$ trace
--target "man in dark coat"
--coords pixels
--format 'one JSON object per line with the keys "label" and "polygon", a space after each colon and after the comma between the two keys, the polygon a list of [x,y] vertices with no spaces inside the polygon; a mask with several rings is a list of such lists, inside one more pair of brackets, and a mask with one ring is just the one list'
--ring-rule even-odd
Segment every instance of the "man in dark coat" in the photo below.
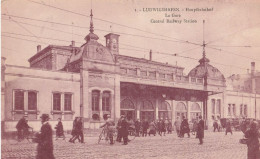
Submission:
{"label": "man in dark coat", "polygon": [[42,125],[40,133],[37,134],[37,140],[36,140],[38,143],[37,150],[37,154],[36,159],[54,159],[53,150],[52,132],[52,130],[51,126],[48,122],[49,118],[49,115],[47,114],[42,114],[41,118],[42,122]]}
{"label": "man in dark coat", "polygon": [[226,126],[226,131],[225,135],[227,135],[228,132],[230,132],[232,136],[232,134],[231,123],[229,119],[227,119]]}
{"label": "man in dark coat", "polygon": [[181,135],[179,136],[184,137],[184,134],[187,133],[189,138],[190,136],[190,131],[189,124],[187,118],[186,120],[184,116],[183,119],[183,120],[181,124],[181,128],[180,132],[181,130]]}
{"label": "man in dark coat", "polygon": [[55,128],[56,130],[56,140],[61,137],[64,139],[65,139],[63,127],[63,125],[60,118],[58,118],[58,123]]}
{"label": "man in dark coat", "polygon": [[135,122],[135,126],[136,136],[139,137],[140,132],[140,128],[141,124],[138,118]]}
{"label": "man in dark coat", "polygon": [[72,140],[76,135],[76,125],[78,120],[78,116],[77,118],[76,116],[73,122],[73,126],[71,134],[72,136],[69,141],[70,143]]}
{"label": "man in dark coat", "polygon": [[202,120],[202,116],[199,116],[199,121],[197,131],[197,136],[199,139],[200,143],[198,144],[202,145],[203,144],[204,132],[204,120]]}
{"label": "man in dark coat", "polygon": [[17,131],[18,141],[22,141],[20,140],[23,139],[23,131],[26,121],[25,117],[22,117],[18,122],[16,126]]}
{"label": "man in dark coat", "polygon": [[259,133],[257,129],[257,123],[253,121],[250,125],[250,129],[245,132],[245,138],[249,139],[247,140],[248,152],[248,159],[258,159],[260,158],[259,145]]}
{"label": "man in dark coat", "polygon": [[84,143],[83,129],[83,125],[81,121],[81,118],[77,118],[77,122],[75,123],[75,127],[74,132],[75,130],[75,135],[69,142],[75,143],[76,138],[77,140],[78,138],[79,142]]}
{"label": "man in dark coat", "polygon": [[144,136],[142,137],[147,136],[147,131],[149,127],[149,124],[147,120],[146,120],[142,122],[142,130],[143,128],[142,136]]}
{"label": "man in dark coat", "polygon": [[127,145],[128,143],[128,130],[129,124],[124,116],[123,117],[121,123],[121,134],[123,138],[124,143],[123,144],[123,145]]}
{"label": "man in dark coat", "polygon": [[122,114],[118,121],[117,125],[116,129],[117,127],[118,132],[116,141],[121,142],[122,138],[122,137],[121,133],[122,135],[121,131],[121,127],[122,119],[124,118],[124,114],[123,116]]}

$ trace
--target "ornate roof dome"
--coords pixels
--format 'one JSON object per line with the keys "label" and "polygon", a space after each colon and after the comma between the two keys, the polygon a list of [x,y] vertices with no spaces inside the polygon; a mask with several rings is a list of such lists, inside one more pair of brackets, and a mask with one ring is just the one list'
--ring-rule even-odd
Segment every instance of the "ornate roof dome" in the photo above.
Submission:
{"label": "ornate roof dome", "polygon": [[85,39],[88,43],[90,40],[97,40],[100,38],[95,34],[94,34],[93,19],[92,20],[93,15],[92,12],[92,8],[91,11],[90,18],[91,16],[90,25],[90,31],[89,29],[90,33],[85,37]]}
{"label": "ornate roof dome", "polygon": [[199,62],[200,64],[194,68],[189,72],[188,76],[202,78],[206,77],[205,76],[212,79],[225,80],[225,79],[222,73],[215,67],[214,67],[208,63],[210,62],[208,61],[211,61],[204,56],[203,58],[199,60]]}

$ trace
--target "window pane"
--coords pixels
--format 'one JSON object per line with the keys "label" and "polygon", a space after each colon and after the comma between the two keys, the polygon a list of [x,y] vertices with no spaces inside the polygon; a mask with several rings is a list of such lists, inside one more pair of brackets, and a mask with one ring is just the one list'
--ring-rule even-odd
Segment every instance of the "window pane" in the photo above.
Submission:
{"label": "window pane", "polygon": [[59,93],[54,93],[53,96],[53,110],[57,110],[60,111],[61,109],[61,94]]}
{"label": "window pane", "polygon": [[24,92],[22,91],[15,91],[15,97],[14,102],[15,110],[24,110]]}
{"label": "window pane", "polygon": [[220,114],[221,110],[221,100],[219,98],[217,101],[216,107],[217,105],[216,109],[216,113],[219,114]]}
{"label": "window pane", "polygon": [[105,111],[109,111],[110,105],[110,93],[109,92],[105,92],[103,93],[102,102],[102,110]]}
{"label": "window pane", "polygon": [[235,117],[236,113],[236,107],[234,103],[233,105],[233,114]]}
{"label": "window pane", "polygon": [[212,114],[215,114],[215,99],[212,99]]}
{"label": "window pane", "polygon": [[72,94],[64,94],[64,110],[67,111],[71,111],[72,109]]}
{"label": "window pane", "polygon": [[244,105],[244,115],[247,116],[247,105]]}
{"label": "window pane", "polygon": [[99,91],[92,91],[92,110],[95,111],[99,111],[99,98],[100,94],[99,96]]}
{"label": "window pane", "polygon": [[37,93],[32,91],[29,91],[28,94],[28,110],[37,110]]}

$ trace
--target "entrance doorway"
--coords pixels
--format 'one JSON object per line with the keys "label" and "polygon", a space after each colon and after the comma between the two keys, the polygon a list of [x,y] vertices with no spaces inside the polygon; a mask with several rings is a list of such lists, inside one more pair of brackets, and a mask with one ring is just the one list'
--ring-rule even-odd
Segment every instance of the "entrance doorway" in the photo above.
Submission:
{"label": "entrance doorway", "polygon": [[160,104],[162,105],[159,105],[158,109],[158,113],[159,119],[165,119],[163,120],[167,119],[171,120],[172,118],[172,110],[170,104],[167,102],[165,101]]}
{"label": "entrance doorway", "polygon": [[135,116],[136,112],[135,114],[135,110],[121,110],[120,113],[120,115],[123,115],[130,118],[131,119],[135,120],[136,117]]}
{"label": "entrance doorway", "polygon": [[199,117],[201,114],[201,109],[198,103],[193,103],[191,106],[191,114],[190,112],[191,121],[194,122],[194,121],[199,119]]}
{"label": "entrance doorway", "polygon": [[143,100],[142,102],[141,100],[140,110],[141,114],[140,119],[141,117],[141,121],[145,121],[145,120],[149,122],[153,121],[155,118],[155,110],[151,102],[147,100]]}
{"label": "entrance doorway", "polygon": [[184,116],[187,120],[187,109],[186,105],[182,102],[179,102],[176,106],[176,120],[177,118],[177,117],[182,120]]}
{"label": "entrance doorway", "polygon": [[133,103],[130,99],[125,99],[121,102],[120,109],[120,115],[124,115],[131,118],[131,119],[135,120],[136,118],[136,112],[135,107]]}

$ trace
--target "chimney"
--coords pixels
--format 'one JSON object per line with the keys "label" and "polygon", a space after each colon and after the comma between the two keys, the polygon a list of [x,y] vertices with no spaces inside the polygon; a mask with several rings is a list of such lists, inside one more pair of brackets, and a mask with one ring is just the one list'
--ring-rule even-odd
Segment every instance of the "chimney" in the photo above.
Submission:
{"label": "chimney", "polygon": [[255,71],[255,62],[251,62],[251,74],[254,75]]}
{"label": "chimney", "polygon": [[37,45],[37,52],[40,52],[41,50],[41,45]]}
{"label": "chimney", "polygon": [[71,47],[75,47],[75,41],[72,40],[71,43]]}
{"label": "chimney", "polygon": [[150,56],[149,60],[152,61],[152,50],[151,49],[149,54]]}

